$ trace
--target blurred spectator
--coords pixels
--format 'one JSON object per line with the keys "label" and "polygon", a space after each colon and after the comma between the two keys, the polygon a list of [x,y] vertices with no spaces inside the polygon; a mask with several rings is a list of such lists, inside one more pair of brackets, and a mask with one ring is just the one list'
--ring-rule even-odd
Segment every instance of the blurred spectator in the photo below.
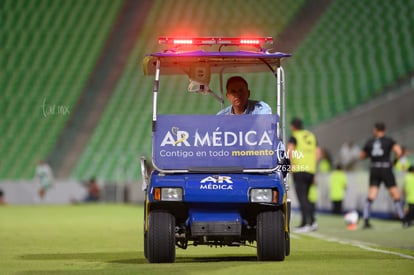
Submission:
{"label": "blurred spectator", "polygon": [[347,180],[346,175],[342,168],[340,164],[338,164],[335,168],[335,170],[331,173],[330,178],[329,184],[330,186],[330,199],[332,203],[332,213],[335,214],[342,214],[342,206],[343,200],[345,196],[345,192],[347,185]]}
{"label": "blurred spectator", "polygon": [[96,202],[100,200],[100,189],[95,178],[93,176],[88,182],[87,186],[88,190],[88,193],[85,199],[83,200],[86,202]]}
{"label": "blurred spectator", "polygon": [[401,172],[407,171],[411,164],[409,159],[408,158],[408,150],[407,148],[403,146],[402,149],[402,155],[397,161],[395,165],[395,170]]}
{"label": "blurred spectator", "polygon": [[40,160],[39,160],[36,168],[35,179],[40,186],[40,188],[38,192],[39,197],[43,199],[47,191],[52,187],[53,183],[53,173],[49,165],[46,161]]}
{"label": "blurred spectator", "polygon": [[406,228],[412,225],[413,225],[414,219],[414,166],[410,166],[407,171],[409,171],[408,172],[405,177],[404,184],[404,189],[405,199],[408,206],[408,211],[405,216],[403,222],[403,227]]}
{"label": "blurred spectator", "polygon": [[0,189],[0,205],[6,205],[6,202],[4,196],[4,191]]}
{"label": "blurred spectator", "polygon": [[351,142],[346,142],[341,146],[339,154],[339,163],[342,167],[343,170],[347,170],[347,171],[355,169],[355,165],[359,158],[360,150],[359,146],[355,145],[353,141],[349,141]]}
{"label": "blurred spectator", "polygon": [[320,149],[320,154],[318,162],[318,172],[323,173],[328,173],[331,171],[332,165],[332,158],[330,153],[327,149],[323,148]]}

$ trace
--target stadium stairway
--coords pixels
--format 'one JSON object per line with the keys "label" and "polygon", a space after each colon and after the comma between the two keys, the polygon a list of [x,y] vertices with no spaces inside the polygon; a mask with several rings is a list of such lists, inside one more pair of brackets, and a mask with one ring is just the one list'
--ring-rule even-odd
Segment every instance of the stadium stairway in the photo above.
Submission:
{"label": "stadium stairway", "polygon": [[304,5],[303,5],[293,21],[276,37],[276,47],[278,51],[283,52],[292,53],[297,46],[301,43],[304,38],[317,22],[322,14],[328,9],[330,4],[331,4],[332,0],[313,0],[311,1],[306,1]]}
{"label": "stadium stairway", "polygon": [[151,1],[145,1],[125,0],[105,46],[86,86],[74,108],[68,121],[52,151],[49,157],[49,161],[57,177],[62,178],[68,177],[80,155],[84,150],[88,142],[91,135],[99,121],[102,112],[110,99],[112,92],[127,61],[128,56],[135,43],[135,40],[141,30],[142,22],[151,5]]}

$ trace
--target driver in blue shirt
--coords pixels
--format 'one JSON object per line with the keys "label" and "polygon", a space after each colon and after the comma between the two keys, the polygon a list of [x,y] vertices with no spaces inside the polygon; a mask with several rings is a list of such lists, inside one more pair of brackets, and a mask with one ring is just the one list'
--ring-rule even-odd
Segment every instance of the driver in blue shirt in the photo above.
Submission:
{"label": "driver in blue shirt", "polygon": [[231,105],[221,110],[217,115],[224,115],[247,114],[272,114],[271,107],[266,103],[262,101],[250,100],[250,92],[247,81],[243,78],[239,76],[233,76],[228,79],[226,85],[226,97],[231,104]]}

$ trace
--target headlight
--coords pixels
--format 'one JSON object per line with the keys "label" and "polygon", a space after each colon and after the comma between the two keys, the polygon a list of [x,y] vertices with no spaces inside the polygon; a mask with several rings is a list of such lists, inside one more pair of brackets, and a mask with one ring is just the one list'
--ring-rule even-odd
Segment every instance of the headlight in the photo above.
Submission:
{"label": "headlight", "polygon": [[250,198],[251,202],[271,202],[272,200],[272,190],[270,189],[252,189],[250,193]]}
{"label": "headlight", "polygon": [[155,188],[154,193],[154,198],[155,200],[168,201],[182,201],[182,193],[183,193],[181,188]]}
{"label": "headlight", "polygon": [[250,194],[250,201],[252,202],[256,202],[277,203],[278,201],[278,192],[277,190],[267,189],[251,189]]}

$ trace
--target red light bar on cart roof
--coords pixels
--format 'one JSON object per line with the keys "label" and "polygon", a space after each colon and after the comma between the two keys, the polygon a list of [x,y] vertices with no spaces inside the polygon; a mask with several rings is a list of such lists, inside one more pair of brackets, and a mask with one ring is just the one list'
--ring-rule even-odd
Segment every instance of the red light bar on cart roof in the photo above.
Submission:
{"label": "red light bar on cart roof", "polygon": [[235,45],[233,46],[248,45],[257,46],[261,44],[273,44],[273,37],[243,37],[239,38],[233,37],[165,37],[159,37],[159,44],[163,44],[184,45]]}

